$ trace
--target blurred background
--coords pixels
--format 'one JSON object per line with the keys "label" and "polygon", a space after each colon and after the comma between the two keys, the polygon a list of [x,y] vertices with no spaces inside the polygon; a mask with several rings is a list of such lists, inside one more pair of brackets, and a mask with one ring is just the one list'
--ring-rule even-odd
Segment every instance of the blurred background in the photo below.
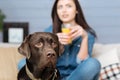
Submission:
{"label": "blurred background", "polygon": [[[85,17],[88,23],[96,32],[98,36],[98,39],[95,41],[98,43],[119,43],[120,41],[120,0],[85,0],[79,0],[80,3],[82,7],[83,11],[85,15]],[[29,33],[31,33],[39,31],[44,31],[44,29],[50,26],[52,22],[51,21],[51,13],[52,7],[54,0],[0,0],[0,10],[4,13],[5,17],[3,20],[3,22],[28,22],[29,24]],[[0,31],[0,42],[2,42],[2,31]]]}
{"label": "blurred background", "polygon": [[[44,31],[44,29],[48,27],[52,24],[51,17],[51,13],[53,2],[56,0],[0,0],[0,80],[17,80],[16,77],[17,77],[18,69],[18,64],[24,56],[18,53],[18,47],[22,41],[25,37],[27,35],[31,33]],[[111,65],[115,63],[120,63],[120,0],[79,0],[83,10],[85,18],[89,25],[96,31],[98,38],[96,39],[96,43],[93,48],[93,57],[97,58],[100,62],[102,65],[102,67],[107,67],[105,66]],[[120,74],[120,66],[118,67],[112,70],[112,71],[118,69],[119,72],[117,73]],[[104,80],[113,80],[113,77],[112,79],[101,79]],[[118,74],[118,76],[119,78],[120,76]],[[116,75],[117,76],[117,74],[113,73]],[[116,77],[115,78],[114,80],[116,80]],[[111,70],[106,71],[107,72]]]}

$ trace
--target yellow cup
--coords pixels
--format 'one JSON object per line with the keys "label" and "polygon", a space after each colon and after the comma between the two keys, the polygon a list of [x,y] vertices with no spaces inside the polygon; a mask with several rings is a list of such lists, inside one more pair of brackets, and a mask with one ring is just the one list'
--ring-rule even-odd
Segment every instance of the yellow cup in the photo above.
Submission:
{"label": "yellow cup", "polygon": [[[62,32],[65,33],[69,33],[70,31],[70,29],[65,27],[62,27]],[[68,43],[72,43],[72,42],[71,38],[68,42]]]}

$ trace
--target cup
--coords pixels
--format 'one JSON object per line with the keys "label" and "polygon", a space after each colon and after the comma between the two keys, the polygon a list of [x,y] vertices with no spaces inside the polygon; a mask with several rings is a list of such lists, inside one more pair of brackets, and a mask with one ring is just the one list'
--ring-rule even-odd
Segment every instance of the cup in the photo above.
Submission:
{"label": "cup", "polygon": [[[62,24],[62,29],[61,29],[63,33],[69,33],[70,32],[70,28],[68,28],[72,25],[70,24]],[[73,42],[72,41],[71,38],[68,42],[69,44]]]}

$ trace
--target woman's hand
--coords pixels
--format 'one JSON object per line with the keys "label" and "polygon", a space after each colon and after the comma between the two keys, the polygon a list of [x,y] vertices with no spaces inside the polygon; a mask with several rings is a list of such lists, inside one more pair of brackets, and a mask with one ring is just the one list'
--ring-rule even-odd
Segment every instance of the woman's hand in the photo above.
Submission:
{"label": "woman's hand", "polygon": [[81,36],[82,38],[82,39],[88,36],[87,33],[81,26],[77,25],[78,26],[70,27],[71,30],[69,35],[71,35],[71,39],[73,40]]}
{"label": "woman's hand", "polygon": [[64,33],[60,32],[62,33],[57,33],[57,35],[59,39],[60,43],[65,45],[69,44],[69,39],[70,41],[71,37],[69,33]]}
{"label": "woman's hand", "polygon": [[70,27],[70,32],[68,33],[64,33],[60,32],[62,33],[57,33],[57,35],[59,39],[60,43],[65,45],[70,44],[69,41],[72,40],[73,40],[81,36],[82,38],[83,39],[88,36],[87,33],[81,26],[77,25],[78,26]]}

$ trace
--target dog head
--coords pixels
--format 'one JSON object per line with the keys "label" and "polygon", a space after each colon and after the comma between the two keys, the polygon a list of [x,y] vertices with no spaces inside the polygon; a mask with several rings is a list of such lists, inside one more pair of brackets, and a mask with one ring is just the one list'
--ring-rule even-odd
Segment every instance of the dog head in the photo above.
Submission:
{"label": "dog head", "polygon": [[55,68],[57,60],[57,56],[58,58],[64,50],[63,45],[62,46],[58,40],[58,39],[57,35],[53,34],[54,33],[41,32],[38,32],[28,35],[18,49],[19,53],[24,54],[22,55],[26,56],[27,61],[29,61],[29,63],[35,66],[35,68],[39,69],[37,70],[45,68],[46,67],[50,67]]}

